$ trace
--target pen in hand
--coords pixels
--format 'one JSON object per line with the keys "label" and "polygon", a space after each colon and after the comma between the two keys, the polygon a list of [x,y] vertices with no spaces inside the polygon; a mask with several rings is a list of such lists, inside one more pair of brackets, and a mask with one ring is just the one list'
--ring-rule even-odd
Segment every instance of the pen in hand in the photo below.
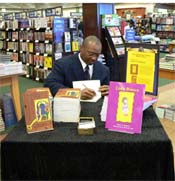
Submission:
{"label": "pen in hand", "polygon": [[84,88],[88,88],[84,83],[82,84]]}
{"label": "pen in hand", "polygon": [[96,94],[96,92],[92,89],[88,88],[84,83],[82,84],[85,89],[84,88],[81,92],[81,98],[84,99],[92,99]]}

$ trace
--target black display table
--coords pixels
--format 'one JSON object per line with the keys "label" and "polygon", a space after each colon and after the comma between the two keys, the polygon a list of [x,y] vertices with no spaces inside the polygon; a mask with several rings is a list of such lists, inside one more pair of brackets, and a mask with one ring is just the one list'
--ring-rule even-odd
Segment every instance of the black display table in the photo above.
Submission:
{"label": "black display table", "polygon": [[94,116],[96,123],[96,131],[94,135],[90,136],[81,136],[77,134],[77,123],[54,123],[54,130],[40,133],[27,134],[25,128],[24,120],[21,120],[5,139],[1,144],[1,168],[2,180],[32,180],[36,179],[43,180],[58,180],[62,179],[67,180],[71,179],[76,180],[110,180],[108,179],[119,180],[125,179],[130,180],[173,180],[174,176],[173,153],[171,142],[164,130],[152,107],[144,111],[143,118],[142,134],[130,134],[107,131],[104,127],[104,122],[100,122],[100,112],[102,103],[102,99],[96,103],[82,103],[82,116]]}

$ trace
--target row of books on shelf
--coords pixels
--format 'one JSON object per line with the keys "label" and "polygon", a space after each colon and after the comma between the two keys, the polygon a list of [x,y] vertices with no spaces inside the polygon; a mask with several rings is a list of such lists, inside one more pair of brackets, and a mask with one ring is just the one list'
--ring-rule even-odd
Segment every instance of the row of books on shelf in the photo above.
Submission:
{"label": "row of books on shelf", "polygon": [[25,54],[21,54],[20,56],[20,60],[21,59],[23,64],[24,64],[32,65],[37,67],[50,68],[51,70],[53,62],[53,61],[52,57],[43,56],[39,55]]}
{"label": "row of books on shelf", "polygon": [[52,44],[38,43],[33,43],[35,44],[31,43],[25,42],[20,42],[20,51],[21,51],[25,52],[24,51],[32,53],[34,52],[37,53],[43,53],[52,54],[53,47]]}
{"label": "row of books on shelf", "polygon": [[33,30],[29,30],[31,31],[20,31],[19,34],[19,39],[22,40],[33,40],[33,36],[34,38],[33,34]]}
{"label": "row of books on shelf", "polygon": [[62,42],[77,41],[78,41],[79,37],[78,35],[78,31],[76,30],[71,30],[73,31],[58,32],[54,32],[54,41],[56,42],[60,42],[58,43]]}
{"label": "row of books on shelf", "polygon": [[[49,28],[51,29],[53,25],[54,18],[55,18],[54,16],[50,16],[50,17],[31,18],[15,20],[1,21],[0,24],[0,28],[3,29],[22,29],[20,30],[31,28],[39,29],[42,28]],[[68,27],[68,28],[75,29],[77,28],[78,24],[78,18],[69,18],[68,23],[67,21]],[[61,19],[65,19],[67,18],[63,18]]]}
{"label": "row of books on shelf", "polygon": [[157,25],[156,30],[159,31],[174,31],[175,33],[175,25]]}
{"label": "row of books on shelf", "polygon": [[[49,43],[44,43],[34,42],[36,43],[30,42],[7,42],[7,46],[6,48],[6,43],[4,41],[0,41],[0,48],[4,48],[12,50],[17,50],[15,51],[21,50],[19,51],[24,51],[32,53],[43,53],[52,54],[53,49],[53,45]],[[69,41],[65,42],[62,42],[53,44],[55,45],[55,52],[64,52],[79,51],[79,42],[77,41]],[[17,46],[19,45],[20,47]]]}
{"label": "row of books on shelf", "polygon": [[13,40],[18,40],[18,31],[12,31],[14,32],[11,31],[7,32],[7,34],[6,39]]}
{"label": "row of books on shelf", "polygon": [[31,65],[24,65],[24,69],[26,73],[25,76],[25,77],[30,78],[37,81],[44,81],[51,71],[52,70],[50,70],[46,68],[42,69],[44,68],[38,68]]}
{"label": "row of books on shelf", "polygon": [[7,49],[14,50],[18,51],[18,42],[7,42]]}
{"label": "row of books on shelf", "polygon": [[171,38],[174,39],[175,37],[175,33],[173,32],[167,32],[163,31],[165,32],[156,32],[156,36],[160,38],[165,38],[163,39],[167,38]]}
{"label": "row of books on shelf", "polygon": [[[37,40],[43,41],[48,40],[52,40],[53,36],[52,38],[52,30],[47,30],[43,32],[38,32],[40,31],[33,32],[33,30],[29,30],[31,31],[19,31],[21,32],[15,31],[8,31],[7,33],[7,37],[4,31],[4,33],[1,33],[1,37],[4,38],[11,40],[14,40],[12,39],[16,40],[20,39],[21,40],[32,40],[30,41]],[[19,38],[18,36],[19,34]]]}
{"label": "row of books on shelf", "polygon": [[[53,51],[53,45],[48,43],[36,43],[20,42],[20,51],[24,51],[32,53],[40,53],[45,54],[43,53],[49,54],[51,55]],[[55,52],[69,52],[73,51],[74,52],[79,51],[79,42],[77,41],[73,41],[71,42],[56,43],[54,44],[55,48]],[[13,49],[13,47],[10,48]]]}
{"label": "row of books on shelf", "polygon": [[45,53],[52,54],[52,44],[39,43],[35,43],[34,48],[35,53]]}
{"label": "row of books on shelf", "polygon": [[165,38],[167,39],[160,39],[159,44],[162,45],[168,45],[174,40],[170,38]]}
{"label": "row of books on shelf", "polygon": [[71,42],[67,42],[61,43],[63,42],[59,43],[55,43],[55,51],[56,53],[67,52],[74,52],[79,51],[79,42],[77,41],[73,41]]}
{"label": "row of books on shelf", "polygon": [[[45,32],[39,32],[38,30],[37,32],[34,32],[34,40],[40,40],[40,41],[43,41],[46,40],[46,36],[48,36],[48,34],[45,34]],[[50,37],[51,37],[50,41],[52,39],[52,31],[49,31],[51,36]],[[45,36],[45,35],[47,35]],[[48,31],[47,32],[48,32]]]}
{"label": "row of books on shelf", "polygon": [[30,28],[45,28],[49,27],[52,28],[52,25],[53,17],[46,17],[42,18],[38,18],[26,19],[15,20],[3,21],[1,24],[1,28],[8,29]]}
{"label": "row of books on shelf", "polygon": [[173,17],[162,17],[152,18],[152,22],[154,23],[161,24],[167,24],[172,25],[170,24],[175,24],[175,16],[171,16]]}

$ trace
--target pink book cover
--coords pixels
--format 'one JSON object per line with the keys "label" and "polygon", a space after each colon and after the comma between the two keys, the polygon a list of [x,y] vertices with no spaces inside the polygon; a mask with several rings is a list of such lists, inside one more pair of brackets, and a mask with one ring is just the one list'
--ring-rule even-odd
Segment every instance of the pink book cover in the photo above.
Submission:
{"label": "pink book cover", "polygon": [[115,131],[129,133],[141,133],[142,123],[142,118],[144,101],[145,89],[145,85],[143,84],[128,83],[122,82],[113,82],[111,81],[110,83],[108,101],[107,111],[105,127],[106,128],[112,131]]}
{"label": "pink book cover", "polygon": [[150,95],[145,95],[144,98],[144,102],[143,111],[149,107],[156,102],[157,102],[157,98]]}

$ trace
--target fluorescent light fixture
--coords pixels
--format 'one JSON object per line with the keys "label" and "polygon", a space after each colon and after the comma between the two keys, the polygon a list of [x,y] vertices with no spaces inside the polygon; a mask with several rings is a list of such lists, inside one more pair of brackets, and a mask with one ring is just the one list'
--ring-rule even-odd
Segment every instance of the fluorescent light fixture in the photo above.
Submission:
{"label": "fluorescent light fixture", "polygon": [[7,9],[3,8],[2,7],[1,12],[6,12],[6,10]]}

